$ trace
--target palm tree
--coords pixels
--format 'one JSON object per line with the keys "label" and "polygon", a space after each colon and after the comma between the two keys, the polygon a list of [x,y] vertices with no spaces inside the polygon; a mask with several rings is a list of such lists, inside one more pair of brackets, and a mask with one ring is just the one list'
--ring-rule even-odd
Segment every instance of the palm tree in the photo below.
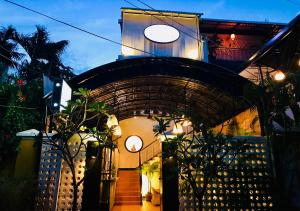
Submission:
{"label": "palm tree", "polygon": [[27,53],[31,61],[25,60],[21,68],[19,68],[19,73],[22,78],[26,80],[30,80],[40,78],[42,78],[42,75],[45,74],[50,77],[69,78],[74,75],[69,67],[64,66],[61,60],[61,56],[65,49],[68,44],[68,40],[64,40],[57,42],[50,42],[49,34],[45,28],[41,26],[37,26],[37,30],[33,33],[28,35],[21,34],[17,34],[16,40],[24,49]]}
{"label": "palm tree", "polygon": [[0,82],[5,80],[7,72],[9,68],[17,68],[17,61],[22,58],[23,54],[22,54],[18,52],[17,43],[13,41],[14,38],[16,33],[15,29],[11,26],[6,27],[8,28],[2,28],[0,31]]}

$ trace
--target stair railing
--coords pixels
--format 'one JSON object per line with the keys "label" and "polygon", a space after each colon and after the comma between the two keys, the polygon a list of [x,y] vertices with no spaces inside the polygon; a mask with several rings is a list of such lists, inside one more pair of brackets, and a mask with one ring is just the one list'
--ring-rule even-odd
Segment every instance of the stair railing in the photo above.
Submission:
{"label": "stair railing", "polygon": [[142,149],[141,149],[140,153],[141,159],[141,164],[142,164],[147,161],[148,161],[162,152],[161,145],[161,144],[159,140],[160,139],[156,139],[156,140],[152,142],[148,145]]}

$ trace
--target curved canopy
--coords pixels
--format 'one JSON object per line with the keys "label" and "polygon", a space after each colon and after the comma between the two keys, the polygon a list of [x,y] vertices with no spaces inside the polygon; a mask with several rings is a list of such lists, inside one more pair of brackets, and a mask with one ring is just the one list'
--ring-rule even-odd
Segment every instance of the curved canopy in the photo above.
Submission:
{"label": "curved canopy", "polygon": [[71,80],[71,86],[75,89],[80,87],[84,87],[92,90],[95,101],[103,101],[112,106],[119,119],[125,119],[137,115],[146,115],[157,114],[166,115],[179,109],[183,110],[186,109],[192,110],[194,114],[210,125],[215,125],[233,116],[247,107],[242,101],[243,87],[249,82],[240,76],[228,70],[214,65],[199,61],[181,58],[149,57],[117,61],[95,68],[77,76]]}

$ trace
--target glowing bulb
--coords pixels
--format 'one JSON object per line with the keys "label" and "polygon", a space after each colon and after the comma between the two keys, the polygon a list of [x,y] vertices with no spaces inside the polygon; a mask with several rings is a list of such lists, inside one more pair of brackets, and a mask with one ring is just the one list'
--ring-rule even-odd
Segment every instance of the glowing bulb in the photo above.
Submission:
{"label": "glowing bulb", "polygon": [[58,107],[58,103],[54,103],[53,105],[54,107]]}
{"label": "glowing bulb", "polygon": [[108,128],[112,128],[113,126],[117,126],[118,125],[118,121],[115,115],[110,115],[107,120],[107,124]]}
{"label": "glowing bulb", "polygon": [[199,55],[198,54],[198,49],[196,49],[188,51],[187,57],[191,59],[195,59],[194,60],[198,59]]}
{"label": "glowing bulb", "polygon": [[232,40],[235,40],[235,36],[236,37],[234,33],[233,32],[230,36],[231,41]]}
{"label": "glowing bulb", "polygon": [[60,87],[62,85],[60,83],[56,83],[56,87]]}
{"label": "glowing bulb", "polygon": [[188,120],[184,120],[182,126],[186,127],[192,125],[192,123]]}
{"label": "glowing bulb", "polygon": [[175,134],[179,134],[183,133],[183,129],[180,123],[176,123],[173,128],[173,133]]}
{"label": "glowing bulb", "polygon": [[126,56],[130,56],[134,55],[134,50],[133,49],[126,46],[122,46],[121,50],[123,55]]}
{"label": "glowing bulb", "polygon": [[274,79],[277,81],[281,81],[285,79],[286,77],[284,73],[282,71],[278,70],[275,72]]}
{"label": "glowing bulb", "polygon": [[116,136],[121,136],[122,135],[122,131],[120,126],[118,125],[114,127],[113,130],[113,135]]}

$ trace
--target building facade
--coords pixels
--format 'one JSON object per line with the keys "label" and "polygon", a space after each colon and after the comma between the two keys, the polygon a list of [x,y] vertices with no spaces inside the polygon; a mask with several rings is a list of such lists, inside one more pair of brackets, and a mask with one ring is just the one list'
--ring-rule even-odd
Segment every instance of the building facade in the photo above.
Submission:
{"label": "building facade", "polygon": [[[270,178],[273,174],[270,168],[269,151],[265,138],[261,137],[263,130],[258,117],[260,113],[255,110],[249,109],[252,105],[245,101],[243,89],[250,84],[259,82],[259,68],[264,68],[265,72],[275,67],[268,66],[260,67],[256,62],[243,66],[261,47],[267,41],[286,28],[285,24],[206,19],[202,18],[201,14],[165,11],[142,10],[129,8],[122,8],[120,24],[122,36],[122,49],[117,61],[94,68],[77,76],[69,82],[73,90],[82,87],[91,89],[93,97],[95,102],[105,102],[112,107],[119,120],[122,131],[122,135],[118,142],[118,149],[113,151],[113,156],[104,160],[103,173],[107,170],[107,163],[113,163],[116,181],[112,181],[108,187],[110,195],[105,197],[104,181],[101,181],[101,190],[97,201],[110,204],[105,209],[111,209],[116,205],[140,204],[142,197],[139,193],[143,187],[139,187],[128,195],[122,191],[122,187],[133,187],[139,180],[129,184],[124,178],[136,176],[127,172],[146,162],[150,165],[156,162],[160,163],[161,169],[160,173],[161,180],[152,180],[153,190],[156,194],[156,200],[154,204],[159,205],[161,210],[189,210],[197,208],[197,202],[190,192],[182,193],[178,192],[180,179],[173,183],[168,182],[164,164],[161,157],[163,146],[153,135],[152,128],[155,123],[150,117],[155,116],[168,116],[179,110],[191,110],[196,117],[202,119],[205,124],[212,128],[219,129],[222,124],[226,123],[225,133],[234,126],[233,135],[240,136],[251,136],[248,141],[252,148],[246,153],[254,153],[259,160],[250,159],[245,162],[249,165],[243,169],[235,169],[241,173],[237,176],[229,175],[224,177],[224,181],[215,181],[211,183],[203,204],[206,209],[226,209],[255,210],[259,209],[268,210],[274,206],[271,190]],[[44,145],[42,151],[39,176],[41,193],[48,194],[38,202],[38,208],[42,208],[48,205],[54,210],[70,209],[72,197],[69,170],[61,159],[54,154]],[[77,157],[78,166],[77,170],[79,180],[84,176],[84,170],[87,163],[87,152],[83,150]],[[130,136],[140,137],[143,142],[140,153],[135,153],[137,145],[131,146],[131,150],[125,147]],[[84,183],[82,183],[78,192],[82,209],[89,198],[84,196]],[[76,147],[76,139],[69,142]],[[177,184],[174,193],[172,184]],[[231,201],[225,195],[232,195]],[[248,200],[243,203],[244,197]],[[110,152],[106,151],[104,157]]]}

